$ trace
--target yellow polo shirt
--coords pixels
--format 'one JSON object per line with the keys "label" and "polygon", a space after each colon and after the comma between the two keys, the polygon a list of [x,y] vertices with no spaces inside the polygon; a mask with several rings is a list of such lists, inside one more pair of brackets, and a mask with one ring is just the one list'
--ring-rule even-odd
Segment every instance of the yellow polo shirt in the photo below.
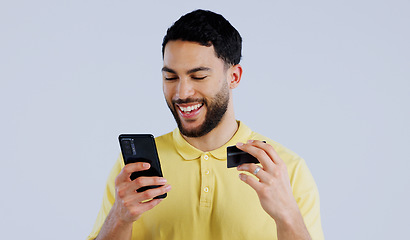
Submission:
{"label": "yellow polo shirt", "polygon": [[[203,152],[190,145],[181,135],[178,129],[165,135],[155,138],[164,177],[167,179],[172,188],[167,197],[158,205],[151,210],[144,213],[133,225],[132,239],[181,240],[189,240],[250,239],[254,240],[265,239],[277,239],[275,222],[261,207],[257,194],[250,186],[240,180],[236,168],[227,168],[226,157],[226,147],[234,145],[238,142],[246,142],[251,139],[258,140],[265,140],[274,147],[287,166],[294,195],[312,239],[324,239],[321,226],[318,190],[311,174],[302,158],[279,144],[253,131],[239,121],[239,129],[230,141],[218,149],[208,152]],[[115,200],[115,192],[114,181],[124,164],[120,155],[109,176],[106,187],[101,208],[91,234],[86,239],[94,239],[98,234]]]}

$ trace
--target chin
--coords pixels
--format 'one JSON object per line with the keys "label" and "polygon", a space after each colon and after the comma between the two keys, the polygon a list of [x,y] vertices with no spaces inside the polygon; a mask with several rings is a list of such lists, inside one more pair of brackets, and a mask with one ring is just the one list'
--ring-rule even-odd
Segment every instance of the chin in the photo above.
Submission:
{"label": "chin", "polygon": [[201,124],[194,124],[196,125],[191,124],[187,124],[181,123],[181,126],[179,126],[180,132],[184,135],[190,137],[198,136],[198,134],[202,131],[203,127],[203,123]]}

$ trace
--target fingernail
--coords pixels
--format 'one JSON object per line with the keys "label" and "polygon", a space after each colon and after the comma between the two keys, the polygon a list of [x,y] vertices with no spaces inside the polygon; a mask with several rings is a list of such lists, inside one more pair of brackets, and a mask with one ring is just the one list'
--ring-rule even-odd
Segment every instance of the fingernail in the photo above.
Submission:
{"label": "fingernail", "polygon": [[247,178],[248,177],[244,174],[240,174],[239,177],[242,181],[245,181]]}
{"label": "fingernail", "polygon": [[160,183],[164,184],[165,183],[168,181],[165,179],[160,179],[159,182]]}
{"label": "fingernail", "polygon": [[253,140],[248,140],[248,143],[253,143],[255,141]]}
{"label": "fingernail", "polygon": [[150,166],[150,164],[148,163],[143,163],[143,167],[145,168],[149,168]]}
{"label": "fingernail", "polygon": [[240,146],[238,147],[245,145],[243,143],[239,142],[235,145],[238,146]]}
{"label": "fingernail", "polygon": [[244,171],[248,170],[249,168],[248,169],[247,165],[240,165],[239,170]]}

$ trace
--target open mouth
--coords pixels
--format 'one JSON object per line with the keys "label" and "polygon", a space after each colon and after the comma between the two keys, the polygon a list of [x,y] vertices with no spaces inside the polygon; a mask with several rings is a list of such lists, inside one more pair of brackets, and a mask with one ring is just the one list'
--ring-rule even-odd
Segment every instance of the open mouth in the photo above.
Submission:
{"label": "open mouth", "polygon": [[181,114],[185,117],[189,117],[193,116],[197,114],[204,104],[202,103],[197,103],[199,104],[189,105],[189,106],[185,104],[183,105],[177,105],[178,109],[179,109]]}

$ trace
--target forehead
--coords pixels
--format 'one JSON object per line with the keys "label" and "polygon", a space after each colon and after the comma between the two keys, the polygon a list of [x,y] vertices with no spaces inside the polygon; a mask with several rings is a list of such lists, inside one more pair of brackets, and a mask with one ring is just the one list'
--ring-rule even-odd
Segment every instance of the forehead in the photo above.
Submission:
{"label": "forehead", "polygon": [[187,70],[198,67],[205,67],[216,68],[224,65],[223,60],[217,57],[213,46],[205,46],[198,44],[200,43],[185,41],[178,40],[174,41],[171,41],[166,44],[164,51],[164,66],[176,70]]}

